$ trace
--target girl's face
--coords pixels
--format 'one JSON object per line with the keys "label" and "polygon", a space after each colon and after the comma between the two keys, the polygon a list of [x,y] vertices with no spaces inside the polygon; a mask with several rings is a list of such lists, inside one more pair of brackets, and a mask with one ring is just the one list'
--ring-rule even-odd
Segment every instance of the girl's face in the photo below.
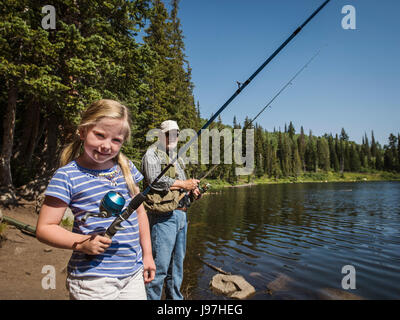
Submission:
{"label": "girl's face", "polygon": [[103,118],[96,124],[86,129],[80,131],[80,136],[84,143],[83,147],[84,151],[82,155],[78,158],[82,161],[82,164],[92,169],[107,169],[111,167],[115,164],[113,158],[117,156],[123,144],[125,136],[124,127],[124,120],[108,118]]}

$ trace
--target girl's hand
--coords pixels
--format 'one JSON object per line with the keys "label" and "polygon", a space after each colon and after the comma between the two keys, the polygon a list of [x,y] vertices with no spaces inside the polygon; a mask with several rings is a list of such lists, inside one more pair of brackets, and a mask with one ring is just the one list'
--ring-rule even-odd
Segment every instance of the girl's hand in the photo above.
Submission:
{"label": "girl's hand", "polygon": [[144,256],[143,259],[144,270],[143,271],[144,282],[145,284],[149,283],[153,280],[154,280],[156,268],[154,261],[152,256]]}
{"label": "girl's hand", "polygon": [[91,235],[90,237],[80,243],[79,242],[76,246],[76,250],[83,252],[89,255],[97,255],[102,253],[111,245],[112,241],[112,240],[104,236],[100,235]]}

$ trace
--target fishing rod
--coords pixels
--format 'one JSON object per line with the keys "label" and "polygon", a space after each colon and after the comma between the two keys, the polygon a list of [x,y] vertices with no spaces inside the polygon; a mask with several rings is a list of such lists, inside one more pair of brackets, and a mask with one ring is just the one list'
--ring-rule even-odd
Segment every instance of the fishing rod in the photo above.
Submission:
{"label": "fishing rod", "polygon": [[261,65],[233,94],[218,110],[197,133],[178,153],[174,158],[146,188],[135,196],[130,202],[127,208],[119,215],[115,219],[107,229],[105,233],[105,237],[112,238],[117,231],[122,229],[121,224],[124,221],[146,200],[146,195],[150,192],[153,187],[171,167],[181,155],[186,153],[189,148],[198,138],[201,134],[216,118],[249,84],[275,57],[319,12],[323,9],[330,0],[326,0],[323,4],[318,7],[285,41],[264,61]]}
{"label": "fishing rod", "polygon": [[[251,121],[247,123],[243,130],[245,130],[250,127],[255,120],[269,107],[272,103],[288,86],[292,84],[292,82],[315,58],[315,57],[319,55],[321,49],[310,59],[309,59],[307,63],[300,69],[297,72],[274,96],[261,110]],[[215,169],[220,164],[214,164],[205,174],[199,179],[200,181],[206,178],[211,172],[215,170]],[[232,143],[227,146],[224,150],[224,152],[228,150],[235,142],[240,136],[236,136],[236,137]]]}

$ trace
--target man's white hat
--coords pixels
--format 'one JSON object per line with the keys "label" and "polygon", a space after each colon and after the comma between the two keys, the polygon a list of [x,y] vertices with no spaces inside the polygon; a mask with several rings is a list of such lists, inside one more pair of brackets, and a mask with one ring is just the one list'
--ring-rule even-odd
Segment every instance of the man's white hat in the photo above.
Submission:
{"label": "man's white hat", "polygon": [[164,133],[165,133],[172,130],[178,130],[179,132],[179,128],[177,122],[172,120],[167,120],[163,122],[162,122],[160,126],[161,131]]}

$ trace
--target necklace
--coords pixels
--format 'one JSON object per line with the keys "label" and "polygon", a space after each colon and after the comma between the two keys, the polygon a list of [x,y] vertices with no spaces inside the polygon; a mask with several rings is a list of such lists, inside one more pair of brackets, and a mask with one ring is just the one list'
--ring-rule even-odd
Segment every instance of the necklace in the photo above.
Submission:
{"label": "necklace", "polygon": [[115,177],[119,175],[120,169],[119,171],[119,167],[116,168],[116,169],[110,172],[102,172],[98,173],[99,178],[100,177],[103,177],[110,180],[114,179]]}
{"label": "necklace", "polygon": [[118,175],[119,177],[120,169],[119,171],[119,166],[117,166],[116,169],[110,172],[102,172],[98,173],[98,177],[108,180],[111,184],[113,186],[117,186],[117,180],[116,182]]}
{"label": "necklace", "polygon": [[114,170],[105,172],[102,172],[98,170],[93,170],[86,168],[80,167],[78,164],[78,166],[82,171],[86,171],[86,173],[99,178],[104,179],[110,182],[112,186],[117,186],[117,179],[120,174],[120,169],[118,165],[116,167]]}

